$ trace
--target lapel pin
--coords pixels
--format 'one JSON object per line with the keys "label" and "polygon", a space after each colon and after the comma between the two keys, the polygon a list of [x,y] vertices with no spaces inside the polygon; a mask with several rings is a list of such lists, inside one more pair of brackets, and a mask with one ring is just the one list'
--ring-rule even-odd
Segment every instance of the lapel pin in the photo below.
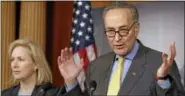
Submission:
{"label": "lapel pin", "polygon": [[136,76],[136,73],[134,72],[131,74],[134,76]]}

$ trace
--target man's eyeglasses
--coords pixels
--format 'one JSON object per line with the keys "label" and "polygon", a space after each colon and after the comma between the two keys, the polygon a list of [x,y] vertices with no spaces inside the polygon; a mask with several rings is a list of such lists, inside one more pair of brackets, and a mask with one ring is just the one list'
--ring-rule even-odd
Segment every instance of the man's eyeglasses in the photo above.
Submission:
{"label": "man's eyeglasses", "polygon": [[136,22],[135,22],[129,27],[131,28],[125,29],[119,29],[117,32],[115,29],[111,30],[113,29],[106,31],[105,32],[108,37],[114,37],[116,34],[117,33],[122,37],[127,36],[128,35],[130,30],[131,30],[133,26]]}

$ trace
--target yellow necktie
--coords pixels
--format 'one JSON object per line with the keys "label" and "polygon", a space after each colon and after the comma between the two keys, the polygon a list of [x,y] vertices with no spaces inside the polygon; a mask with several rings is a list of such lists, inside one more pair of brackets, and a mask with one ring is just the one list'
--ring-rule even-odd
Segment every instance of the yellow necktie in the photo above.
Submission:
{"label": "yellow necktie", "polygon": [[114,96],[118,94],[120,88],[121,80],[122,69],[122,65],[124,60],[124,58],[120,57],[119,60],[117,69],[114,71],[109,83],[109,85],[107,95],[109,96],[110,95],[114,95]]}

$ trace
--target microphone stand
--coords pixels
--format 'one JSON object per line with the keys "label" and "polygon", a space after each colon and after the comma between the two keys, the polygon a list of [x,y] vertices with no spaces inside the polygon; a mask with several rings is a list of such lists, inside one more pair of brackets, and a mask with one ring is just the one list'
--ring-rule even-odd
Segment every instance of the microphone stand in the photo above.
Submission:
{"label": "microphone stand", "polygon": [[95,92],[94,88],[90,88],[90,96],[93,96],[94,90]]}
{"label": "microphone stand", "polygon": [[91,81],[90,88],[90,96],[93,96],[93,94],[96,89],[96,85],[97,85],[96,81],[92,80],[94,81]]}

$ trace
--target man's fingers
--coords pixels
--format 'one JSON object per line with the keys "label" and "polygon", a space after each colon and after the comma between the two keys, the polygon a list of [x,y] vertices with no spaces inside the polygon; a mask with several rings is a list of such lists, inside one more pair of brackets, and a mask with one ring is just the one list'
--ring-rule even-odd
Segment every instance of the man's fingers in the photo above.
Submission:
{"label": "man's fingers", "polygon": [[63,59],[64,59],[64,50],[62,49],[61,51],[60,58]]}
{"label": "man's fingers", "polygon": [[73,51],[71,47],[69,49],[69,55],[71,59],[73,56]]}
{"label": "man's fingers", "polygon": [[168,53],[167,60],[170,60],[172,56],[172,44],[170,44]]}
{"label": "man's fingers", "polygon": [[166,66],[167,64],[167,54],[163,53],[162,56],[162,60],[163,62],[161,66]]}
{"label": "man's fingers", "polygon": [[71,57],[70,48],[67,48],[67,59],[69,60]]}
{"label": "man's fingers", "polygon": [[65,59],[64,50],[63,48],[61,51],[61,53],[60,58],[62,63],[63,63]]}
{"label": "man's fingers", "polygon": [[57,61],[58,65],[62,64],[61,63],[61,59],[59,55]]}
{"label": "man's fingers", "polygon": [[60,56],[59,55],[57,60],[58,66],[59,68],[63,66],[64,66],[64,61],[62,61]]}
{"label": "man's fingers", "polygon": [[65,48],[61,50],[61,62],[62,60],[65,61],[67,60],[66,56],[67,54],[66,50],[67,52],[67,48]]}
{"label": "man's fingers", "polygon": [[175,44],[173,43],[171,44],[170,45],[168,55],[164,53],[162,55],[162,63],[159,69],[158,70],[157,74],[159,75],[157,76],[164,76],[169,73],[167,73],[169,69],[169,68],[171,65],[172,63],[173,65],[173,61],[175,57],[176,53],[175,50],[176,52],[175,48]]}
{"label": "man's fingers", "polygon": [[69,53],[69,49],[66,47],[65,46],[64,53],[65,60],[69,60],[70,58]]}
{"label": "man's fingers", "polygon": [[173,41],[171,50],[172,54],[172,58],[174,59],[176,55],[176,51],[175,44]]}
{"label": "man's fingers", "polygon": [[72,57],[73,55],[72,48],[66,48],[66,59],[68,60],[74,57]]}
{"label": "man's fingers", "polygon": [[170,54],[168,57],[168,64],[172,64],[176,55],[175,43],[173,42],[170,46],[169,50],[169,54]]}
{"label": "man's fingers", "polygon": [[167,63],[167,54],[163,53],[162,56],[163,63]]}
{"label": "man's fingers", "polygon": [[66,51],[68,51],[67,47],[65,47],[64,52],[64,56],[65,60],[68,60],[68,56],[67,58],[68,55],[68,52]]}

